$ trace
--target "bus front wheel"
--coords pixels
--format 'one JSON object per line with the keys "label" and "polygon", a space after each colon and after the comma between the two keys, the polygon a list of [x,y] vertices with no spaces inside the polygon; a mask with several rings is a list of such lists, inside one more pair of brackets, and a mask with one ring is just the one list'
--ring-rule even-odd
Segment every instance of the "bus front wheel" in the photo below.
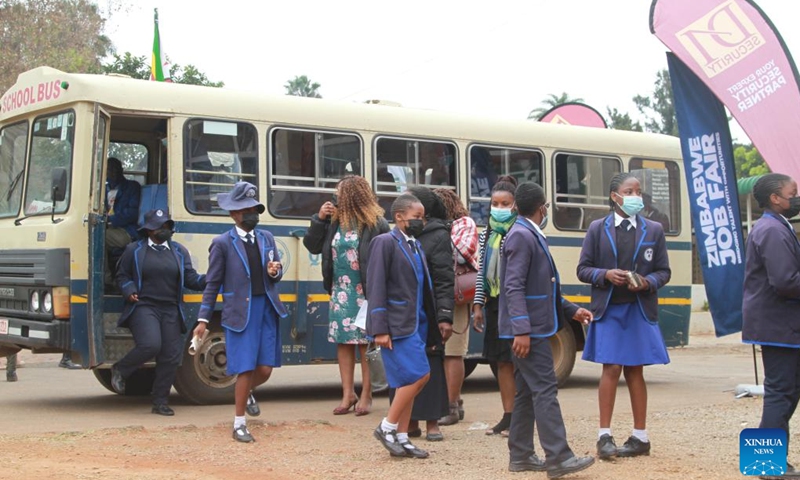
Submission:
{"label": "bus front wheel", "polygon": [[553,355],[554,368],[558,383],[559,388],[564,386],[570,376],[575,364],[577,350],[575,337],[572,329],[568,326],[563,328],[554,336],[550,338],[550,343]]}
{"label": "bus front wheel", "polygon": [[229,402],[233,400],[234,387],[236,376],[227,376],[226,371],[227,361],[224,331],[218,322],[213,322],[209,327],[209,333],[204,341],[199,347],[194,356],[188,354],[188,347],[191,340],[191,334],[184,351],[183,361],[177,372],[174,387],[183,398],[194,404],[205,404]]}

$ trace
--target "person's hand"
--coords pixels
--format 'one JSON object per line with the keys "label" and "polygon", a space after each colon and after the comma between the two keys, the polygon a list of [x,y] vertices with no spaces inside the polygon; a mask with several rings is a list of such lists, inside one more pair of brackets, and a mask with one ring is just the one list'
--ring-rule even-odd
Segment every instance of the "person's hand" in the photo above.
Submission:
{"label": "person's hand", "polygon": [[481,333],[484,331],[484,314],[483,309],[481,305],[473,305],[473,328],[476,332]]}
{"label": "person's hand", "polygon": [[325,220],[336,211],[336,208],[331,201],[326,201],[321,207],[318,214],[320,220]]}
{"label": "person's hand", "polygon": [[279,272],[281,267],[281,263],[276,261],[272,261],[268,262],[268,273],[271,277],[275,277],[277,276]]}
{"label": "person's hand", "polygon": [[513,340],[512,349],[513,353],[519,358],[525,358],[529,355],[530,349],[530,338],[528,334],[524,334],[522,335],[516,335]]}
{"label": "person's hand", "polygon": [[207,328],[207,322],[198,322],[197,326],[194,328],[193,332],[193,336],[195,336],[199,338],[203,338],[202,337],[205,332]]}
{"label": "person's hand", "polygon": [[391,338],[389,334],[381,334],[374,337],[374,343],[382,348],[387,348],[392,351],[392,343]]}
{"label": "person's hand", "polygon": [[637,292],[647,290],[649,290],[650,286],[648,280],[644,277],[640,275],[634,273],[638,278],[641,285],[638,287],[633,287],[632,285],[628,284],[628,289],[633,292]]}
{"label": "person's hand", "polygon": [[138,297],[138,293],[134,293],[130,295],[129,295],[127,300],[131,303],[135,303],[139,301]]}
{"label": "person's hand", "polygon": [[573,316],[573,320],[580,321],[583,325],[587,325],[593,321],[593,314],[588,309],[580,307],[577,311]]}
{"label": "person's hand", "polygon": [[443,341],[443,342],[447,342],[450,337],[452,336],[453,330],[452,324],[445,322],[440,322],[438,325]]}
{"label": "person's hand", "polygon": [[605,278],[614,285],[618,286],[622,286],[628,283],[628,280],[625,271],[620,269],[610,269],[605,273]]}

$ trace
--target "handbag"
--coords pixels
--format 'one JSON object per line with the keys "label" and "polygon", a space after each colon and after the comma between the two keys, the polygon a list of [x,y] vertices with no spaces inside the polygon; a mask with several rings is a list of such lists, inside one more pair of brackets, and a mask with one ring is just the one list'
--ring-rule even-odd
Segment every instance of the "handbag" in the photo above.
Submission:
{"label": "handbag", "polygon": [[371,391],[374,393],[382,392],[389,388],[385,372],[384,365],[380,349],[374,342],[370,342],[365,355],[369,368],[369,372]]}
{"label": "handbag", "polygon": [[466,264],[461,265],[457,264],[455,267],[455,283],[454,287],[456,305],[465,305],[470,303],[474,300],[475,294],[477,275],[477,271]]}

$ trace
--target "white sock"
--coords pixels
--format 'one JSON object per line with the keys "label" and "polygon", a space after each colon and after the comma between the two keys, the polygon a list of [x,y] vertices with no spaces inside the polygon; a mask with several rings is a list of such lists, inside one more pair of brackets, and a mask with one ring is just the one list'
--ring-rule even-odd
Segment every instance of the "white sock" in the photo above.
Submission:
{"label": "white sock", "polygon": [[384,418],[381,423],[381,430],[386,433],[393,431],[396,431],[398,427],[398,424],[393,424],[389,422],[388,422],[387,418]]}
{"label": "white sock", "polygon": [[646,429],[639,430],[634,428],[631,435],[635,437],[641,441],[646,443],[649,442],[648,434],[647,433]]}
{"label": "white sock", "polygon": [[599,431],[598,435],[598,439],[604,435],[608,434],[606,435],[612,436],[612,432],[610,428],[600,428]]}
{"label": "white sock", "polygon": [[234,419],[234,429],[235,429],[243,425],[246,425],[246,417],[244,416],[235,416]]}
{"label": "white sock", "polygon": [[408,433],[398,433],[397,435],[397,439],[398,443],[408,443],[409,441]]}

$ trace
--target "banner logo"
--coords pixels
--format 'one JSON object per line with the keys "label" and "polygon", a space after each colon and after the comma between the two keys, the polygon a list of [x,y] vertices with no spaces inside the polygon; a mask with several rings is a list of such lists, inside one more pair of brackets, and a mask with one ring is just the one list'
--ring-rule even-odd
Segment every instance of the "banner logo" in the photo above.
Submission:
{"label": "banner logo", "polygon": [[769,429],[754,428],[743,430],[740,434],[740,471],[743,475],[754,476],[781,476],[786,472],[787,462],[787,438],[786,431],[779,429]]}
{"label": "banner logo", "polygon": [[765,44],[764,38],[738,4],[731,0],[715,8],[707,14],[676,34],[677,38],[693,58],[702,68],[707,77],[712,78],[726,70],[748,56],[754,51]]}

